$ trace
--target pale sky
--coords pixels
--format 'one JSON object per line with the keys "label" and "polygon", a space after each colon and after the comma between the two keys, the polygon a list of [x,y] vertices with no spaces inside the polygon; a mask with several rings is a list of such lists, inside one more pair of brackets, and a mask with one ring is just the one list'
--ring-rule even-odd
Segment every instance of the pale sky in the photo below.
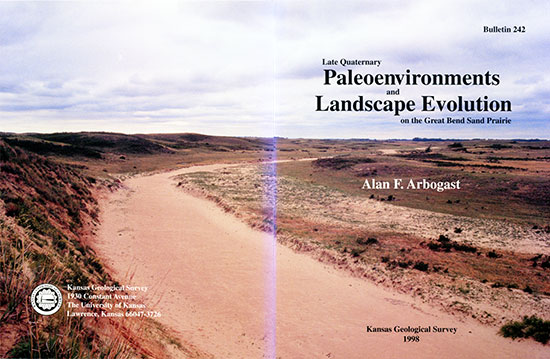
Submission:
{"label": "pale sky", "polygon": [[[341,138],[481,137],[496,138],[548,138],[550,107],[550,24],[546,19],[550,6],[546,1],[488,1],[481,5],[476,1],[404,1],[244,1],[192,2],[188,1],[90,2],[0,2],[0,132],[109,131],[129,133],[194,132],[218,135]],[[484,116],[508,116],[513,123],[507,126],[411,126],[399,124],[399,118],[385,112],[315,112],[315,95],[324,95],[326,99],[355,99],[360,95],[373,99],[414,99],[419,107],[421,95],[433,95],[443,99],[455,99],[458,95],[474,99],[482,95],[512,101],[513,113]],[[407,68],[416,73],[499,73],[501,82],[499,86],[447,87],[400,86],[400,97],[385,96],[385,91],[396,87],[372,86],[323,86],[323,59],[382,60],[381,67],[354,67],[357,73],[403,73]],[[526,26],[526,33],[483,33],[483,26],[515,26]],[[416,112],[402,116],[437,117],[441,114]]]}

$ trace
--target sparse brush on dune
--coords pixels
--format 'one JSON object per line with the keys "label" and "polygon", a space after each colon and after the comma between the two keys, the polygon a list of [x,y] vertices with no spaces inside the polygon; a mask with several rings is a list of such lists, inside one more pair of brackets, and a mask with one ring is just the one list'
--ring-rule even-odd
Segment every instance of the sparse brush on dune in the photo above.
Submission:
{"label": "sparse brush on dune", "polygon": [[516,321],[510,322],[501,327],[499,332],[502,336],[514,339],[519,338],[531,338],[546,345],[550,339],[550,321],[542,319],[534,315],[532,316],[526,316],[520,321]]}

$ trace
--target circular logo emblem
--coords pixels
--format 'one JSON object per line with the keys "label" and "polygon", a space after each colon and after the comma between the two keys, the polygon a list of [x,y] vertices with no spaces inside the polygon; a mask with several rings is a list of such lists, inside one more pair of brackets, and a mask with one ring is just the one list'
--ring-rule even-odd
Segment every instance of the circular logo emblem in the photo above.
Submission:
{"label": "circular logo emblem", "polygon": [[44,315],[51,315],[57,312],[61,308],[62,302],[62,295],[59,289],[53,285],[49,284],[41,284],[35,288],[31,294],[31,303],[34,310],[38,313]]}

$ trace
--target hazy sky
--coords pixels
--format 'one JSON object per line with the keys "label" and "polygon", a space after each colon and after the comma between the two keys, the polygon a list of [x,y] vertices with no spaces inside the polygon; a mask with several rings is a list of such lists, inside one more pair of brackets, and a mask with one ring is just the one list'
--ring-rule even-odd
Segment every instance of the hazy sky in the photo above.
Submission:
{"label": "hazy sky", "polygon": [[[181,132],[250,136],[395,138],[426,137],[548,138],[550,107],[550,25],[546,17],[550,9],[546,1],[489,1],[481,5],[476,1],[395,1],[346,1],[284,2],[280,1],[154,2],[42,2],[0,2],[0,131],[39,132],[98,130],[130,133]],[[374,99],[413,99],[419,104],[421,95],[434,95],[443,99],[452,99],[459,95],[470,98],[486,95],[491,98],[512,100],[511,126],[453,126],[403,125],[390,113],[315,112],[315,95],[323,95],[328,99],[356,99],[358,95]],[[358,86],[323,86],[323,58],[381,60],[381,67],[355,67],[359,73],[402,73],[407,69],[419,73],[499,73],[501,85],[488,87]],[[510,26],[526,26],[525,34],[483,33],[483,26]],[[400,89],[401,96],[387,97],[385,90]],[[411,115],[438,117],[438,113],[417,113]]]}

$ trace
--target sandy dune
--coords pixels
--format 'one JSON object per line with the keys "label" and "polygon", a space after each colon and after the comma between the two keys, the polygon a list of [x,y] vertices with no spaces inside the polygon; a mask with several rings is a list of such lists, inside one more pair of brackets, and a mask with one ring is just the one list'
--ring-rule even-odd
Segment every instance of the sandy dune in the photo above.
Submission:
{"label": "sandy dune", "polygon": [[[548,358],[548,348],[531,341],[515,342],[497,336],[495,328],[482,326],[474,321],[460,322],[454,317],[423,305],[404,295],[393,293],[328,267],[304,255],[275,244],[269,235],[253,230],[209,201],[191,196],[178,189],[171,177],[186,172],[212,170],[220,165],[189,168],[167,173],[132,178],[125,181],[125,188],[109,195],[102,202],[102,223],[95,241],[96,248],[122,284],[149,286],[150,291],[145,297],[150,309],[162,312],[161,321],[176,330],[182,338],[218,358],[506,358]],[[457,327],[457,333],[422,333],[418,343],[403,343],[403,336],[411,333],[367,333],[367,324],[374,327],[419,326]],[[123,280],[129,273],[134,273],[130,284]]]}

